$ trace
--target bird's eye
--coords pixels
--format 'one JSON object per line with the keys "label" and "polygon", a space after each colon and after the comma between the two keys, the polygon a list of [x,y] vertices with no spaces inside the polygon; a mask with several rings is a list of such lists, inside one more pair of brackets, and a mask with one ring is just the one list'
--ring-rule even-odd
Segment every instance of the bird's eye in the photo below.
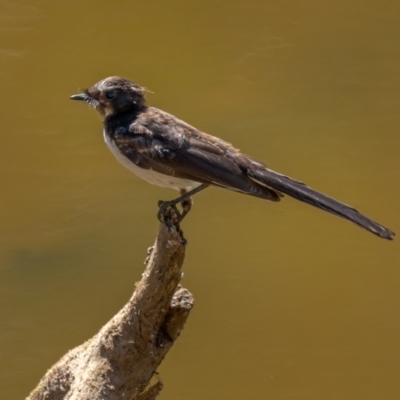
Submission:
{"label": "bird's eye", "polygon": [[111,100],[115,98],[116,96],[116,91],[113,90],[111,91],[106,92],[106,98]]}

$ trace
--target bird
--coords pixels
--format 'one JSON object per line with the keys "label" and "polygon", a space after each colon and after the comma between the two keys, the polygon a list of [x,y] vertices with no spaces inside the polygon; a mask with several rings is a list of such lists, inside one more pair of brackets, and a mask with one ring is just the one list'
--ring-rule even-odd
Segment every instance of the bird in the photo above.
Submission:
{"label": "bird", "polygon": [[[159,201],[158,219],[163,222],[163,215],[167,207],[173,207],[178,215],[179,223],[191,209],[193,195],[210,186],[222,188],[274,202],[278,202],[286,195],[350,221],[381,238],[391,240],[396,236],[394,232],[363,215],[354,208],[311,188],[304,183],[272,170],[234,147],[230,143],[201,131],[165,111],[147,105],[145,88],[127,79],[117,76],[110,76],[77,94],[70,96],[72,100],[84,101],[97,110],[103,118],[103,133],[105,142],[118,161],[139,177],[153,184],[178,190],[180,196],[170,201]],[[180,202],[183,212],[178,211],[176,207]]]}

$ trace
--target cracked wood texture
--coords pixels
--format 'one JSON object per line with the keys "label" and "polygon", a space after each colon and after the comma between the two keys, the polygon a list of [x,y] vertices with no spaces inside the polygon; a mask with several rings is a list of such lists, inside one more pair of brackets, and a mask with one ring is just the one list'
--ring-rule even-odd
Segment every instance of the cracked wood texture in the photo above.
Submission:
{"label": "cracked wood texture", "polygon": [[193,306],[193,296],[179,285],[182,275],[181,269],[184,261],[186,241],[179,226],[172,225],[168,227],[161,222],[154,247],[146,260],[146,268],[130,300],[96,335],[85,343],[70,351],[49,370],[26,400],[115,400],[119,399],[134,400],[153,400],[163,388],[160,380],[149,388],[149,383],[159,365],[179,335]]}

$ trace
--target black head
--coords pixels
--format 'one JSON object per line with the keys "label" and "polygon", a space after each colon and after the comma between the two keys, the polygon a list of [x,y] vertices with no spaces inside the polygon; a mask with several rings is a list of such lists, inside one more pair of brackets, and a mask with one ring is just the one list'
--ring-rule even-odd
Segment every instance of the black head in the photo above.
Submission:
{"label": "black head", "polygon": [[133,111],[145,108],[145,89],[142,87],[126,79],[116,76],[109,77],[97,83],[89,89],[87,89],[82,93],[71,96],[71,99],[85,101],[98,110],[103,117],[117,114],[132,110]]}

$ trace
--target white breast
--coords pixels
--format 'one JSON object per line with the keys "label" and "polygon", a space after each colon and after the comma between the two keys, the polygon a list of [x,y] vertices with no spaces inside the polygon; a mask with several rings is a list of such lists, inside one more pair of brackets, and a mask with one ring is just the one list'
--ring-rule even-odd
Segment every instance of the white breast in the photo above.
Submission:
{"label": "white breast", "polygon": [[141,178],[152,184],[177,190],[186,189],[184,190],[189,191],[200,185],[201,183],[185,179],[178,178],[159,173],[153,170],[142,169],[136,165],[121,153],[119,149],[111,138],[103,132],[105,142],[118,161],[136,175]]}

